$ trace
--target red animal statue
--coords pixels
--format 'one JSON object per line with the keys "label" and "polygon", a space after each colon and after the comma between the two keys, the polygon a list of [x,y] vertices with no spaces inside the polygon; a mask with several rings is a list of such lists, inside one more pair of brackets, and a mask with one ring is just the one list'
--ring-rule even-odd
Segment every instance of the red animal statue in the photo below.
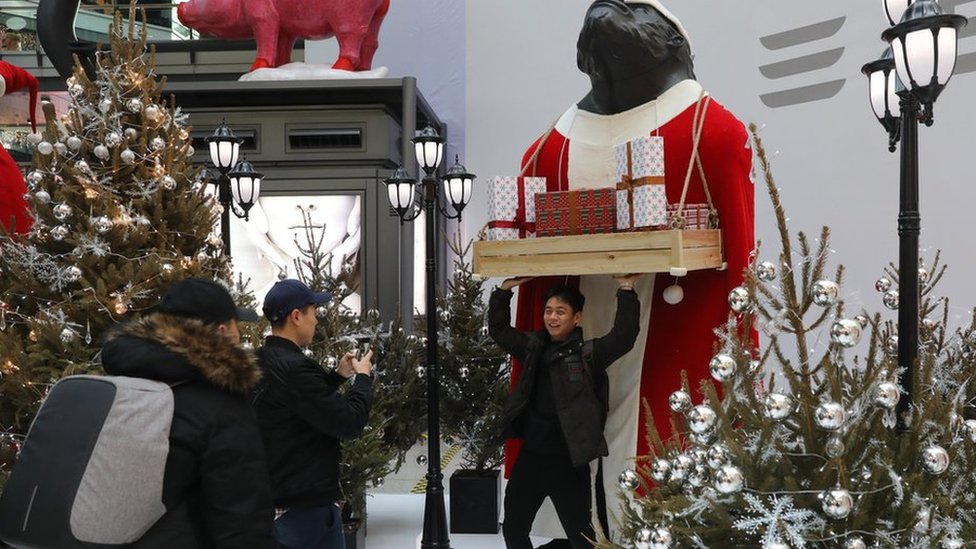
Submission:
{"label": "red animal statue", "polygon": [[[29,207],[23,196],[27,193],[26,184],[19,168],[7,151],[0,144],[0,224],[3,228],[0,233],[24,233],[28,231],[32,223]],[[29,106],[32,128],[36,133],[36,123],[35,119],[38,89],[38,81],[34,76],[21,68],[0,60],[0,97],[26,88],[30,94]]]}
{"label": "red animal statue", "polygon": [[207,35],[227,39],[255,39],[257,43],[257,56],[250,70],[280,66],[290,62],[294,42],[299,38],[314,40],[336,37],[340,47],[339,56],[332,68],[353,71],[371,70],[372,58],[378,46],[378,36],[381,24],[389,8],[389,0],[190,0],[178,5],[178,18],[185,25]]}

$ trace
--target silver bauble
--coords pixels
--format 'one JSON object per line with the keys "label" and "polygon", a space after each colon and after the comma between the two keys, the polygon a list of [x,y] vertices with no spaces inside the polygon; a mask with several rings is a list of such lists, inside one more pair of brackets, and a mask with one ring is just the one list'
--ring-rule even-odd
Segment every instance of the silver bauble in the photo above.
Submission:
{"label": "silver bauble", "polygon": [[841,404],[834,402],[824,402],[817,406],[814,412],[815,423],[822,429],[833,431],[839,429],[844,423],[846,419],[846,412]]}
{"label": "silver bauble", "polygon": [[828,456],[833,459],[843,456],[846,449],[844,442],[839,436],[835,435],[830,437],[829,437],[825,444],[825,451]]}
{"label": "silver bauble", "polygon": [[665,302],[671,305],[676,305],[682,301],[684,296],[683,288],[676,283],[665,288],[662,293],[662,296]]}
{"label": "silver bauble", "polygon": [[828,280],[819,280],[813,284],[811,291],[814,303],[820,306],[826,307],[835,304],[839,296],[839,287],[835,282]]}
{"label": "silver bauble", "polygon": [[660,526],[652,530],[649,542],[649,549],[670,549],[673,545],[673,537],[670,531],[666,528]]}
{"label": "silver bauble", "polygon": [[933,445],[923,449],[920,455],[920,463],[922,467],[928,474],[939,475],[945,472],[949,466],[950,460],[948,453],[945,449],[937,445]]}
{"label": "silver bauble", "polygon": [[635,549],[651,549],[651,540],[653,533],[651,529],[646,527],[643,527],[636,532],[633,542]]}
{"label": "silver bauble", "polygon": [[734,376],[736,369],[736,362],[731,356],[724,354],[720,354],[713,357],[709,364],[709,368],[711,376],[718,381],[724,382],[729,380]]}
{"label": "silver bauble", "polygon": [[82,172],[86,172],[90,171],[90,167],[88,163],[84,160],[78,160],[75,164],[75,169],[76,169]]}
{"label": "silver bauble", "polygon": [[133,141],[137,139],[139,135],[139,133],[137,129],[133,127],[128,127],[123,132],[126,138]]}
{"label": "silver bauble", "polygon": [[65,269],[64,274],[64,278],[69,282],[75,282],[79,280],[83,274],[80,268],[76,266],[70,266]]}
{"label": "silver bauble", "polygon": [[691,486],[697,488],[704,486],[710,479],[710,469],[703,463],[696,463],[689,472],[686,478],[687,483]]}
{"label": "silver bauble", "polygon": [[69,343],[73,341],[76,336],[75,332],[68,328],[64,328],[60,334],[60,338],[63,343]]}
{"label": "silver bauble", "polygon": [[876,281],[875,286],[876,290],[880,293],[884,293],[891,289],[892,283],[887,277],[881,277]]}
{"label": "silver bauble", "polygon": [[780,421],[789,417],[793,410],[794,406],[793,400],[790,396],[778,393],[769,393],[764,402],[766,416],[774,420]]}
{"label": "silver bauble", "polygon": [[112,103],[111,99],[105,98],[107,99],[102,99],[99,103],[99,110],[104,114],[110,111],[112,107]]}
{"label": "silver bauble", "polygon": [[423,366],[418,366],[415,368],[415,372],[418,378],[423,378],[426,376],[426,368]]}
{"label": "silver bauble", "polygon": [[725,465],[731,464],[732,454],[728,447],[723,444],[716,444],[708,448],[706,461],[708,466],[714,469],[718,469]]}
{"label": "silver bauble", "polygon": [[84,94],[84,87],[80,84],[76,83],[69,86],[68,90],[71,96],[77,98]]}
{"label": "silver bauble", "polygon": [[976,420],[972,419],[963,421],[963,431],[965,435],[972,443],[976,443]]}
{"label": "silver bauble", "polygon": [[951,537],[943,540],[942,545],[943,549],[960,549],[965,547],[965,543],[961,540],[957,538]]}
{"label": "silver bauble", "polygon": [[120,154],[120,159],[126,164],[132,164],[135,160],[135,153],[130,149],[124,149]]}
{"label": "silver bauble", "polygon": [[751,375],[756,376],[760,374],[762,370],[762,364],[760,360],[755,360],[750,360],[748,370]]}
{"label": "silver bauble", "polygon": [[160,268],[162,273],[164,277],[168,277],[173,273],[174,269],[173,265],[169,263],[163,263]]}
{"label": "silver bauble", "polygon": [[105,144],[109,147],[115,147],[119,145],[122,140],[122,136],[117,132],[110,132],[105,135]]}
{"label": "silver bauble", "polygon": [[312,358],[314,357],[314,352],[311,348],[306,348],[302,351],[305,357]]}
{"label": "silver bauble", "polygon": [[58,155],[65,156],[67,155],[67,147],[63,142],[58,141],[58,142],[53,143],[53,149]]}
{"label": "silver bauble", "polygon": [[824,491],[821,495],[821,503],[823,511],[827,516],[833,519],[842,519],[847,517],[853,509],[854,503],[853,498],[848,490],[841,488]]}
{"label": "silver bauble", "polygon": [[60,221],[64,221],[70,217],[72,213],[72,208],[67,204],[60,204],[55,206],[53,210],[53,214],[56,219]]}
{"label": "silver bauble", "polygon": [[151,150],[157,151],[161,150],[165,148],[166,144],[165,140],[161,137],[157,136],[152,139],[150,143]]}
{"label": "silver bauble", "polygon": [[92,223],[94,226],[96,231],[101,234],[107,233],[109,231],[113,228],[113,224],[112,220],[105,216],[99,216],[92,219]]}
{"label": "silver bauble", "polygon": [[168,190],[172,190],[176,188],[176,180],[172,177],[167,175],[160,178],[160,185],[163,189]]}
{"label": "silver bauble", "polygon": [[69,233],[68,228],[63,225],[58,225],[51,229],[50,234],[53,239],[57,241],[63,240]]}
{"label": "silver bauble", "polygon": [[832,325],[830,333],[831,341],[840,345],[846,348],[852,347],[858,343],[861,336],[861,326],[856,320],[846,319],[840,319]]}
{"label": "silver bauble", "polygon": [[844,545],[844,549],[867,549],[867,545],[860,536],[856,536],[846,539]]}
{"label": "silver bauble", "polygon": [[186,155],[187,157],[191,157],[195,154],[195,150],[193,146],[188,146],[186,150]]}
{"label": "silver bauble", "polygon": [[758,264],[756,268],[758,278],[765,282],[770,282],[774,280],[776,276],[776,266],[771,262],[765,261]]}
{"label": "silver bauble", "polygon": [[459,369],[459,374],[462,379],[466,379],[468,378],[470,374],[470,369],[466,366],[464,366]]}
{"label": "silver bauble", "polygon": [[422,466],[427,464],[428,463],[428,459],[426,455],[421,454],[417,456],[416,461],[417,464]]}
{"label": "silver bauble", "polygon": [[28,183],[33,184],[37,184],[41,183],[44,179],[44,175],[41,171],[35,170],[31,170],[33,171],[29,172],[26,179]]}
{"label": "silver bauble", "polygon": [[870,320],[867,316],[863,314],[859,314],[854,317],[854,320],[858,323],[861,328],[866,328],[869,324]]}
{"label": "silver bauble", "polygon": [[71,151],[76,152],[81,148],[82,144],[82,140],[78,136],[72,135],[66,140],[66,144]]}
{"label": "silver bauble", "polygon": [[713,430],[716,424],[718,417],[715,411],[706,405],[697,405],[688,413],[687,422],[689,427],[693,433],[703,433]]}
{"label": "silver bauble", "polygon": [[35,145],[39,143],[43,138],[42,134],[36,133],[30,133],[27,135],[27,139],[29,143]]}
{"label": "silver bauble", "polygon": [[680,482],[685,480],[694,466],[694,460],[686,454],[683,453],[676,456],[671,462],[669,480]]}
{"label": "silver bauble", "polygon": [[900,389],[896,384],[889,382],[883,382],[877,387],[874,397],[874,404],[885,409],[890,410],[896,406],[900,398]]}
{"label": "silver bauble", "polygon": [[142,103],[141,99],[137,98],[130,98],[126,103],[126,107],[130,112],[134,113],[139,112],[142,108]]}
{"label": "silver bauble", "polygon": [[105,145],[99,144],[93,150],[94,156],[100,160],[107,160],[111,157],[109,149]]}
{"label": "silver bauble", "polygon": [[651,477],[654,481],[659,483],[666,482],[669,478],[671,466],[669,460],[658,458],[653,461],[651,465],[650,472]]}
{"label": "silver bauble", "polygon": [[669,405],[671,410],[678,413],[684,412],[690,409],[692,405],[692,401],[690,395],[686,392],[682,390],[677,390],[672,393],[669,398]]}
{"label": "silver bauble", "polygon": [[378,477],[373,480],[373,486],[376,487],[382,487],[385,483],[385,479],[382,477]]}
{"label": "silver bauble", "polygon": [[918,267],[918,283],[923,285],[928,282],[929,278],[929,273],[924,267]]}
{"label": "silver bauble", "polygon": [[54,151],[54,147],[51,143],[46,141],[41,141],[43,142],[38,143],[36,147],[37,152],[43,155],[50,155]]}
{"label": "silver bauble", "polygon": [[154,105],[150,104],[145,108],[144,113],[145,117],[149,120],[153,122],[157,122],[161,115],[160,109]]}
{"label": "silver bauble", "polygon": [[34,196],[38,203],[43,204],[47,204],[50,202],[51,198],[50,194],[46,191],[42,190],[37,192]]}
{"label": "silver bauble", "polygon": [[930,330],[934,328],[936,324],[932,319],[928,318],[923,318],[921,322],[922,326],[927,329]]}
{"label": "silver bauble", "polygon": [[897,310],[899,306],[899,294],[898,290],[890,290],[885,292],[883,296],[883,303],[886,308],[893,310]]}
{"label": "silver bauble", "polygon": [[889,354],[893,355],[897,354],[898,350],[898,345],[899,339],[897,335],[890,335],[885,341],[885,349]]}
{"label": "silver bauble", "polygon": [[738,492],[744,487],[744,477],[742,471],[737,467],[733,465],[727,465],[720,468],[715,472],[714,479],[714,485],[717,491],[723,494],[729,494]]}
{"label": "silver bauble", "polygon": [[750,295],[747,289],[741,286],[732,289],[728,295],[728,302],[731,309],[738,313],[742,313],[747,312],[751,304],[751,300]]}
{"label": "silver bauble", "polygon": [[618,485],[623,490],[634,491],[640,484],[640,478],[637,473],[630,469],[625,469],[618,477]]}

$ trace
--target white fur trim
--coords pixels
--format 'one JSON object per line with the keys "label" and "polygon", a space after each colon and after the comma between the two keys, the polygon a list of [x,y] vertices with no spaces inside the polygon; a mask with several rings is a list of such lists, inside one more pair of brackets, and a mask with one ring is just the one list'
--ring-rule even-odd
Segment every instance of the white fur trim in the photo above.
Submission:
{"label": "white fur trim", "polygon": [[689,46],[689,50],[691,47],[691,41],[687,32],[677,17],[675,16],[661,4],[659,0],[625,0],[626,3],[640,3],[650,5],[658,11],[675,26],[679,33],[682,34]]}
{"label": "white fur trim", "polygon": [[1,97],[5,95],[6,85],[6,78],[0,76],[0,97]]}

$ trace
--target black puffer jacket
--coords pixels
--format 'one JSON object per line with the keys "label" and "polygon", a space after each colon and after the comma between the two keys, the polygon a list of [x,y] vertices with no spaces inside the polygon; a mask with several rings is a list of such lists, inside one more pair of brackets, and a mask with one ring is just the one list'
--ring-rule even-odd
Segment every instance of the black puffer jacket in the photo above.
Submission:
{"label": "black puffer jacket", "polygon": [[256,420],[249,405],[248,394],[261,377],[253,355],[217,332],[215,328],[194,320],[160,314],[153,314],[121,327],[111,334],[102,350],[102,364],[107,374],[143,378],[173,383],[174,413],[170,434],[170,449],[164,476],[163,499],[167,512],[134,547],[138,549],[163,548],[275,548],[273,536],[273,512],[268,474]]}
{"label": "black puffer jacket", "polygon": [[297,345],[283,337],[269,336],[264,347],[258,350],[258,360],[264,376],[254,396],[253,405],[258,418],[271,472],[274,500],[276,507],[317,506],[334,503],[342,499],[339,483],[340,440],[354,438],[362,432],[367,423],[372,402],[372,380],[370,376],[357,375],[350,389],[343,394],[336,390],[347,380],[334,373],[327,373],[314,361],[304,356]]}
{"label": "black puffer jacket", "polygon": [[639,332],[639,301],[634,291],[617,290],[617,310],[613,328],[604,336],[592,340],[592,371],[584,366],[581,354],[583,341],[580,329],[568,340],[557,348],[548,363],[543,362],[542,354],[552,340],[546,330],[533,333],[519,331],[511,326],[510,302],[513,291],[497,289],[491,295],[489,303],[489,334],[499,346],[521,362],[523,369],[506,402],[503,413],[500,438],[522,438],[522,419],[534,393],[534,385],[540,365],[548,364],[556,413],[573,465],[579,467],[609,453],[603,433],[607,415],[606,391],[608,386],[606,368],[632,348]]}

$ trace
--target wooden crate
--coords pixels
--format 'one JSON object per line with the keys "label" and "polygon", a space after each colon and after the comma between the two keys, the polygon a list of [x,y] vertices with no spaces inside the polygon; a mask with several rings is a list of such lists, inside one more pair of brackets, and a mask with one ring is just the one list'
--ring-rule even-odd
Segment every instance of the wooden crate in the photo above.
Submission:
{"label": "wooden crate", "polygon": [[649,273],[668,272],[675,276],[684,276],[689,270],[720,269],[725,267],[720,230],[669,230],[657,231],[566,236],[494,241],[475,241],[473,248],[473,270],[475,274],[488,277],[612,274],[625,273]]}

